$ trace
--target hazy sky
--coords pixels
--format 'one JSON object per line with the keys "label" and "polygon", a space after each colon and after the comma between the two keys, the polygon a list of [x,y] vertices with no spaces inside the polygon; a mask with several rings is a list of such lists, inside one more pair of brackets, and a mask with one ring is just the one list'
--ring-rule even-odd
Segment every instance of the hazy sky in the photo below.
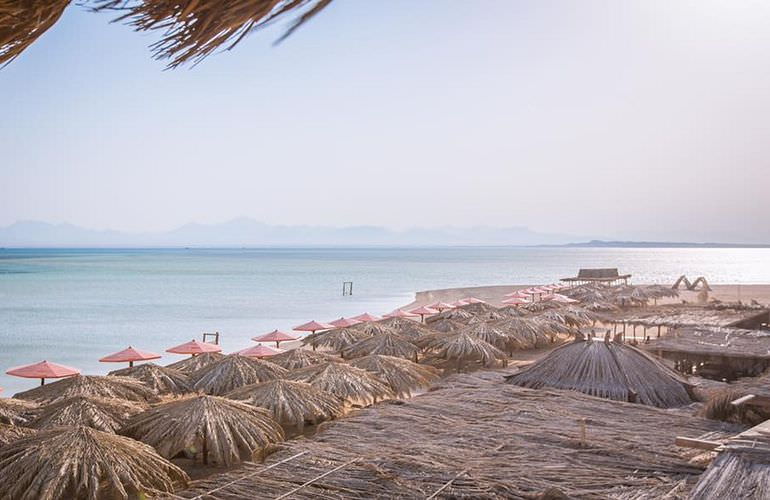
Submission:
{"label": "hazy sky", "polygon": [[148,47],[160,34],[140,34],[73,5],[59,24],[0,73],[0,225],[30,219],[126,230],[165,230],[189,222],[217,222],[243,215],[274,224],[375,225],[524,225],[536,230],[637,239],[769,241],[770,80],[770,1],[687,1],[337,0],[279,47],[271,47],[280,29],[250,36],[231,52],[214,55],[196,67],[163,72],[165,64],[151,59]]}

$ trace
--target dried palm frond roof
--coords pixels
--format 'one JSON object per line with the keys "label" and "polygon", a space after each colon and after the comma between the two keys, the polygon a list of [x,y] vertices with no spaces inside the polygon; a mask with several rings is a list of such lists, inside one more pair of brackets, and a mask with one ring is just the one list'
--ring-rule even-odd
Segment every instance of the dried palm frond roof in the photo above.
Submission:
{"label": "dried palm frond roof", "polygon": [[378,322],[387,328],[391,329],[396,333],[404,337],[412,340],[428,334],[434,333],[434,330],[416,321],[405,318],[394,317],[392,318],[387,318]]}
{"label": "dried palm frond roof", "polygon": [[[391,333],[395,333],[393,328],[384,320],[373,322],[362,322],[350,327],[354,330],[362,332],[366,336],[371,336]],[[403,318],[387,318],[390,319],[405,319]]]}
{"label": "dried palm frond roof", "polygon": [[403,358],[383,355],[370,355],[350,361],[350,365],[370,372],[389,385],[398,398],[409,397],[416,390],[428,387],[433,382],[438,379],[439,371],[432,367],[419,364]]}
{"label": "dried palm frond roof", "polygon": [[465,324],[461,322],[455,320],[443,318],[436,321],[430,323],[429,326],[434,332],[439,332],[446,333],[455,332],[459,330],[465,326]]}
{"label": "dried palm frond roof", "polygon": [[337,356],[331,356],[323,353],[305,349],[295,348],[284,352],[274,356],[270,357],[270,362],[288,370],[292,370],[326,362],[342,362]]}
{"label": "dried palm frond roof", "polygon": [[216,362],[205,367],[191,375],[194,389],[215,395],[223,395],[237,388],[252,384],[284,377],[289,371],[269,361],[241,356],[237,354],[231,354]]}
{"label": "dried palm frond roof", "polygon": [[342,400],[305,382],[285,380],[273,380],[266,382],[246,386],[226,394],[227,398],[243,400],[249,404],[269,410],[278,423],[302,426],[306,420],[314,423],[335,418],[343,414],[343,407]]}
{"label": "dried palm frond roof", "polygon": [[673,332],[669,331],[665,336],[653,339],[643,347],[647,350],[656,351],[676,352],[700,355],[708,355],[743,358],[759,358],[770,359],[770,332],[759,330],[751,330],[732,328],[710,327],[687,327],[677,329]]}
{"label": "dried palm frond roof", "polygon": [[368,337],[371,335],[360,329],[353,327],[347,328],[338,328],[330,330],[315,332],[303,338],[302,341],[303,345],[309,345],[315,348],[322,347],[326,347],[336,352],[338,352],[360,340]]}
{"label": "dried palm frond roof", "polygon": [[545,325],[531,317],[510,317],[493,323],[494,327],[502,331],[513,339],[517,349],[530,349],[546,345],[550,342],[550,338],[547,334],[547,329]]}
{"label": "dried palm frond roof", "polygon": [[343,400],[352,404],[363,405],[371,404],[379,400],[390,398],[395,395],[385,382],[365,370],[350,365],[346,363],[324,363],[293,371],[287,377],[287,379],[307,382],[319,389],[332,394]]}
{"label": "dried palm frond roof", "polygon": [[480,361],[484,366],[488,366],[499,360],[506,361],[507,357],[504,353],[494,346],[477,337],[462,331],[458,333],[442,335],[438,335],[430,339],[425,345],[426,350],[432,352],[434,356],[438,358],[457,361],[457,369],[458,373],[468,361]]}
{"label": "dried palm frond roof", "polygon": [[182,398],[156,406],[131,418],[118,432],[153,446],[164,457],[171,458],[183,452],[200,452],[204,463],[212,461],[217,464],[228,465],[245,460],[252,460],[255,455],[269,445],[283,440],[284,436],[281,427],[266,410],[243,403],[216,396],[201,395]]}
{"label": "dried palm frond roof", "polygon": [[0,482],[0,498],[12,498],[18,500],[57,500],[63,498],[73,499],[120,498],[125,499],[171,492],[177,487],[184,486],[189,479],[183,470],[158,455],[152,447],[125,437],[82,427],[61,427],[37,432],[30,436],[13,441],[0,449],[0,477],[13,479]]}
{"label": "dried palm frond roof", "polygon": [[36,430],[16,425],[0,423],[0,447],[18,439],[26,437],[35,434]]}
{"label": "dried palm frond roof", "polygon": [[158,400],[157,395],[140,381],[127,377],[83,375],[76,375],[26,391],[15,394],[17,398],[36,401],[44,403],[50,403],[75,396],[89,396],[105,398],[114,398],[140,402],[154,402]]}
{"label": "dried palm frond roof", "polygon": [[[486,322],[482,323],[472,323],[459,331],[480,339],[502,350],[511,350],[520,348],[521,346],[517,339],[492,323]],[[422,345],[430,345],[432,338],[422,342]]]}
{"label": "dried palm frond roof", "polygon": [[41,429],[59,426],[87,426],[105,432],[115,433],[125,422],[128,418],[147,409],[138,403],[115,399],[98,398],[83,396],[75,396],[60,400],[41,409],[34,420],[28,425],[33,428]]}
{"label": "dried palm frond roof", "polygon": [[363,339],[349,346],[342,351],[344,358],[350,359],[375,354],[399,357],[416,361],[419,353],[419,348],[407,339],[395,333],[385,333]]}
{"label": "dried palm frond roof", "polygon": [[[150,46],[157,59],[170,59],[169,67],[175,67],[188,61],[198,62],[219,48],[231,49],[250,33],[269,25],[279,19],[294,16],[295,20],[281,39],[287,36],[331,3],[331,0],[295,0],[287,1],[265,0],[242,0],[223,2],[216,0],[189,0],[178,2],[163,0],[85,0],[83,4],[99,10],[114,10],[121,14],[116,21],[125,21],[137,31],[163,31],[162,38]],[[0,5],[0,64],[6,63],[19,55],[43,33],[57,22],[70,0],[1,0]]]}
{"label": "dried palm frond roof", "polygon": [[34,410],[38,408],[38,404],[34,402],[21,399],[9,398],[0,398],[0,423],[15,425],[23,425],[32,419]]}
{"label": "dried palm frond roof", "polygon": [[192,391],[192,383],[188,375],[180,371],[167,367],[160,366],[153,363],[147,363],[139,365],[108,372],[112,376],[122,376],[134,378],[140,381],[150,388],[158,394],[180,394]]}
{"label": "dried palm frond roof", "polygon": [[698,411],[698,415],[709,419],[742,424],[747,425],[756,425],[770,419],[770,411],[762,406],[746,405],[734,405],[732,402],[755,391],[746,392],[734,387],[730,387],[723,390],[710,394],[706,400],[702,408]]}
{"label": "dried palm frond roof", "polygon": [[203,353],[166,365],[166,367],[183,373],[189,375],[211,364],[224,358],[224,355],[218,352],[211,352],[207,353]]}
{"label": "dried palm frond roof", "polygon": [[665,408],[683,406],[693,402],[690,384],[681,376],[644,352],[631,346],[607,340],[583,340],[581,335],[576,341],[561,346],[520,372],[506,377],[508,382],[525,387],[537,389],[545,387],[578,391],[597,397],[638,403]]}
{"label": "dried palm frond roof", "polygon": [[455,308],[453,309],[448,309],[437,314],[427,317],[425,322],[429,327],[435,322],[443,320],[451,320],[464,323],[475,316],[475,314],[462,308]]}

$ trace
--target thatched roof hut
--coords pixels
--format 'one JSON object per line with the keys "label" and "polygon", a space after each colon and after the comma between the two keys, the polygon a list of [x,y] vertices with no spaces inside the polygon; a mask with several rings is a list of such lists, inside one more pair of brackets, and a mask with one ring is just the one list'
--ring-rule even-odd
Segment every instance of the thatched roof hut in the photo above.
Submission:
{"label": "thatched roof hut", "polygon": [[16,394],[15,397],[22,399],[31,400],[43,403],[51,403],[76,396],[88,396],[106,398],[113,398],[139,402],[154,402],[158,400],[157,395],[140,381],[128,377],[81,375],[77,375]]}
{"label": "thatched roof hut", "polygon": [[7,479],[0,482],[0,498],[12,498],[16,500],[39,500],[115,498],[126,499],[171,492],[177,487],[184,486],[189,479],[183,470],[158,455],[152,447],[125,437],[103,432],[87,427],[57,427],[50,430],[39,431],[32,435],[12,442],[0,449],[0,476]]}
{"label": "thatched roof hut", "polygon": [[349,403],[357,405],[368,405],[380,400],[390,398],[395,395],[387,384],[367,371],[350,365],[346,363],[324,363],[293,371],[286,377],[291,380],[307,382],[319,389],[332,394]]}
{"label": "thatched roof hut", "polygon": [[[315,332],[303,338],[302,341],[303,345],[310,345],[315,349],[319,347],[326,347],[333,351],[338,352],[362,339],[369,337],[370,334],[361,329],[353,327],[337,328],[330,330]],[[364,323],[363,325],[370,323]]]}
{"label": "thatched roof hut", "polygon": [[0,398],[0,423],[14,425],[24,425],[34,417],[33,411],[38,408],[38,404],[33,401],[29,401],[21,399],[9,398]]}
{"label": "thatched roof hut", "polygon": [[396,395],[401,398],[410,397],[414,391],[428,387],[433,382],[438,379],[439,371],[432,367],[419,364],[403,358],[383,355],[370,355],[352,360],[349,365],[368,371],[387,383]]}
{"label": "thatched roof hut", "polygon": [[520,372],[505,378],[509,383],[536,389],[547,387],[577,391],[597,397],[622,401],[627,401],[665,408],[687,405],[693,402],[691,385],[678,374],[639,349],[617,342],[594,340],[583,340],[581,335],[578,340],[556,348],[546,356]]}
{"label": "thatched roof hut", "polygon": [[269,361],[241,356],[237,354],[231,354],[216,362],[203,368],[191,375],[194,389],[213,395],[223,395],[239,387],[284,377],[289,371]]}
{"label": "thatched roof hut", "polygon": [[192,391],[192,382],[188,375],[180,371],[167,367],[157,365],[153,363],[146,363],[141,365],[120,369],[108,373],[112,376],[121,376],[130,377],[139,380],[158,394],[182,394]]}
{"label": "thatched roof hut", "polygon": [[216,396],[201,395],[182,398],[156,406],[131,418],[119,433],[151,445],[164,457],[172,458],[182,453],[200,454],[204,464],[213,463],[221,465],[230,465],[245,460],[250,460],[270,444],[282,441],[284,437],[282,429],[267,411],[244,403]]}
{"label": "thatched roof hut", "polygon": [[224,354],[217,352],[208,352],[185,358],[185,359],[166,365],[166,367],[183,373],[189,375],[199,370],[224,358]]}
{"label": "thatched roof hut", "polygon": [[393,333],[385,333],[363,339],[348,347],[342,351],[343,357],[347,359],[360,357],[375,354],[393,356],[417,361],[419,349],[416,345],[400,335]]}
{"label": "thatched roof hut", "polygon": [[394,317],[392,318],[388,318],[378,322],[387,328],[391,329],[396,333],[405,338],[413,340],[422,336],[435,333],[435,331],[419,322],[404,318]]}
{"label": "thatched roof hut", "polygon": [[457,370],[459,373],[468,362],[479,362],[484,366],[490,366],[497,361],[507,361],[507,355],[494,346],[477,337],[461,331],[454,334],[438,335],[432,338],[425,345],[426,350],[431,351],[435,357],[442,359],[455,361],[457,364]]}
{"label": "thatched roof hut", "polygon": [[59,426],[87,426],[105,432],[115,433],[130,417],[146,409],[142,405],[118,399],[108,399],[83,396],[76,396],[60,400],[41,409],[34,420],[28,425],[33,428],[41,429]]}
{"label": "thatched roof hut", "polygon": [[263,408],[271,412],[276,421],[283,425],[295,425],[302,428],[305,422],[316,423],[338,417],[343,413],[343,407],[342,400],[305,382],[285,380],[273,380],[240,388],[227,394],[226,397],[244,401],[251,405]]}
{"label": "thatched roof hut", "polygon": [[0,423],[0,447],[1,447],[13,441],[32,435],[37,432],[33,429],[17,425],[13,425],[2,423]]}
{"label": "thatched roof hut", "polygon": [[269,361],[288,370],[293,370],[327,362],[343,362],[338,357],[306,349],[296,348],[271,357]]}

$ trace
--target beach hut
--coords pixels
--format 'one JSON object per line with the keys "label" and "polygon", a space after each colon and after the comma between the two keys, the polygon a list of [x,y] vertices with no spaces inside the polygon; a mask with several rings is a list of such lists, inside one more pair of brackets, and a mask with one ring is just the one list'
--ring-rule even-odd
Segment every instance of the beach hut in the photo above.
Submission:
{"label": "beach hut", "polygon": [[[146,363],[137,366],[125,368],[109,372],[110,376],[130,377],[141,382],[159,395],[172,394],[182,394],[192,391],[192,382],[187,374],[169,367],[160,366],[153,363]],[[197,359],[205,355],[199,355],[193,359]]]}
{"label": "beach hut", "polygon": [[335,363],[331,362],[307,367],[293,371],[288,375],[287,379],[305,382],[309,383],[318,389],[328,392],[351,404],[365,406],[394,396],[392,391],[385,382],[365,370],[354,367],[346,363]]}
{"label": "beach hut", "polygon": [[504,353],[494,346],[475,336],[462,332],[453,334],[437,335],[424,344],[427,351],[432,352],[435,358],[450,360],[456,362],[456,369],[458,373],[470,362],[479,362],[486,367],[502,361],[504,365],[508,358]]}
{"label": "beach hut", "polygon": [[352,327],[350,328],[338,328],[311,334],[301,340],[304,345],[310,345],[314,350],[319,347],[324,347],[330,349],[335,352],[340,352],[345,348],[368,336],[363,330]]}
{"label": "beach hut", "polygon": [[74,376],[80,373],[78,369],[43,360],[41,362],[15,367],[8,370],[5,374],[25,378],[33,378],[41,380],[41,386],[45,384],[45,379],[50,378],[61,378]]}
{"label": "beach hut", "polygon": [[293,370],[327,362],[341,362],[341,360],[337,357],[318,352],[296,348],[271,357],[270,362],[289,370]]}
{"label": "beach hut", "polygon": [[21,399],[9,398],[0,398],[0,423],[11,425],[24,425],[34,417],[34,411],[38,408],[38,404],[34,402]]}
{"label": "beach hut", "polygon": [[246,357],[262,359],[274,356],[283,352],[282,350],[276,348],[272,348],[268,346],[256,345],[239,351],[235,354]]}
{"label": "beach hut", "polygon": [[178,361],[165,366],[167,368],[175,370],[184,374],[189,375],[199,370],[224,358],[224,355],[219,352],[207,352]]}
{"label": "beach hut", "polygon": [[344,328],[353,326],[361,322],[351,318],[350,319],[342,317],[338,319],[328,323],[336,328]]}
{"label": "beach hut", "polygon": [[199,456],[204,464],[231,465],[246,460],[253,460],[264,448],[285,438],[282,429],[267,411],[244,403],[216,396],[200,395],[176,400],[156,406],[131,418],[119,432],[124,435],[143,442],[155,448],[162,457],[171,458],[181,454]]}
{"label": "beach hut", "polygon": [[0,477],[13,479],[0,482],[0,498],[11,498],[15,500],[40,500],[118,498],[140,497],[148,493],[155,495],[173,492],[176,488],[184,487],[189,479],[186,473],[170,462],[162,458],[152,447],[129,438],[99,431],[85,426],[72,427],[60,427],[36,432],[30,436],[13,441],[0,449]]}
{"label": "beach hut", "polygon": [[283,377],[287,374],[287,370],[266,360],[251,358],[235,354],[231,354],[216,362],[203,368],[191,375],[193,382],[193,389],[213,395],[223,395],[237,388],[252,384]]}
{"label": "beach hut", "polygon": [[58,401],[43,408],[29,426],[36,429],[42,429],[60,426],[86,426],[100,431],[114,433],[126,422],[129,417],[146,409],[146,407],[137,403],[116,399],[99,398],[84,396],[76,396]]}
{"label": "beach hut", "polygon": [[693,402],[692,387],[683,377],[642,351],[618,341],[610,341],[608,336],[603,340],[585,340],[581,334],[575,341],[556,348],[547,355],[520,372],[505,378],[509,383],[536,389],[544,387],[577,391],[597,397],[638,403],[665,408],[683,406]]}
{"label": "beach hut", "polygon": [[257,342],[275,342],[277,350],[280,346],[280,342],[285,341],[291,341],[298,340],[298,337],[289,333],[283,332],[276,329],[271,332],[258,336],[251,338]]}
{"label": "beach hut", "polygon": [[216,344],[205,342],[201,342],[194,339],[189,342],[184,343],[166,350],[166,352],[178,354],[188,354],[192,356],[196,356],[204,353],[221,352],[221,347]]}
{"label": "beach hut", "polygon": [[396,396],[401,398],[410,397],[413,392],[425,388],[438,379],[439,371],[432,367],[415,363],[404,358],[375,354],[351,360],[350,365],[367,371],[388,384]]}
{"label": "beach hut", "polygon": [[433,315],[439,312],[435,309],[425,306],[421,306],[416,308],[409,311],[411,313],[415,315],[419,315],[421,323],[425,323],[425,315]]}
{"label": "beach hut", "polygon": [[0,447],[4,446],[19,439],[30,436],[36,433],[36,430],[22,426],[3,423],[0,423]]}
{"label": "beach hut", "polygon": [[279,379],[242,387],[227,394],[227,398],[245,401],[249,404],[268,410],[276,421],[283,425],[297,426],[300,430],[307,421],[313,424],[339,417],[343,411],[342,400],[305,382],[285,380]]}
{"label": "beach hut", "polygon": [[162,357],[158,354],[133,348],[130,346],[127,348],[99,359],[100,362],[122,362],[120,363],[128,362],[130,367],[134,367],[133,363],[136,361],[141,361],[152,360],[161,358]]}
{"label": "beach hut", "polygon": [[356,316],[354,316],[351,318],[360,322],[370,322],[379,321],[384,319],[380,316],[373,315],[367,312]]}
{"label": "beach hut", "polygon": [[398,357],[412,360],[416,362],[418,357],[419,348],[406,338],[392,332],[388,332],[383,334],[372,336],[361,340],[347,347],[342,351],[343,357],[347,359],[361,357],[369,355],[376,354]]}
{"label": "beach hut", "polygon": [[137,402],[154,402],[158,400],[157,395],[148,387],[138,380],[129,377],[109,376],[78,375],[16,394],[16,398],[36,401],[42,403],[52,403],[64,399],[76,396],[88,396],[106,398],[114,398]]}

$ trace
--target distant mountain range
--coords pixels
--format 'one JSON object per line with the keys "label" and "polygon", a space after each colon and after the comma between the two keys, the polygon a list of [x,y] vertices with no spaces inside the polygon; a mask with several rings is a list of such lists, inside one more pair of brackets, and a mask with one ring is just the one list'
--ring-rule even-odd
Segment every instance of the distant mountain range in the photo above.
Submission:
{"label": "distant mountain range", "polygon": [[135,233],[107,230],[93,230],[69,224],[53,224],[35,221],[22,221],[0,228],[0,247],[259,247],[282,246],[515,246],[560,245],[584,239],[576,236],[535,232],[525,227],[498,228],[485,226],[463,227],[413,228],[402,230],[394,230],[377,226],[330,227],[320,226],[286,226],[270,225],[246,218],[238,218],[219,224],[188,224],[168,232],[146,233]]}
{"label": "distant mountain range", "polygon": [[614,241],[592,240],[587,242],[562,244],[558,245],[544,245],[547,246],[572,247],[579,248],[770,248],[770,244],[754,244],[705,242],[707,243],[683,242],[666,242],[644,241]]}

